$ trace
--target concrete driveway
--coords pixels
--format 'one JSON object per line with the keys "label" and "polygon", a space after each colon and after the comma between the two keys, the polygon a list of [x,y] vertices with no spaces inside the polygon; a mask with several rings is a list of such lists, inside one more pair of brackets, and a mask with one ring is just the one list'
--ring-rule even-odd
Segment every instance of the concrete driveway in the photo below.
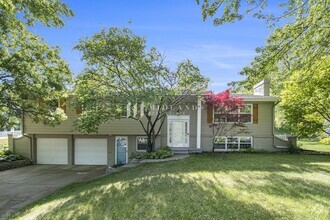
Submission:
{"label": "concrete driveway", "polygon": [[41,165],[33,165],[29,166],[5,171],[0,172],[0,219],[32,202],[52,193],[53,192],[71,183],[86,181],[105,175],[106,166],[83,166]]}

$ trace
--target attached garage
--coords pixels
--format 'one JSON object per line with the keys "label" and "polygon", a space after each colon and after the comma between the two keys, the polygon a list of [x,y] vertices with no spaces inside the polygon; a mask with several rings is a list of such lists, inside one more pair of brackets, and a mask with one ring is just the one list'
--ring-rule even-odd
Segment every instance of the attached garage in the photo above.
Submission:
{"label": "attached garage", "polygon": [[66,138],[37,138],[37,164],[61,164],[65,165],[68,164],[68,139]]}
{"label": "attached garage", "polygon": [[74,163],[77,165],[107,165],[107,139],[105,138],[76,138],[74,144]]}

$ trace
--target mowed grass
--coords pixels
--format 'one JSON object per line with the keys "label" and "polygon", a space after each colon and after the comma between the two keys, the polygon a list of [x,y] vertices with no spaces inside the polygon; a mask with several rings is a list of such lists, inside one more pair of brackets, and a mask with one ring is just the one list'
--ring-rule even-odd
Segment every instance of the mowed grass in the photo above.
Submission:
{"label": "mowed grass", "polygon": [[325,155],[258,154],[210,154],[192,155],[184,160],[152,164],[145,164],[86,183],[82,183],[71,185],[40,201],[27,207],[16,214],[12,219],[330,219],[330,157]]}
{"label": "mowed grass", "polygon": [[322,144],[318,142],[314,141],[316,142],[308,141],[299,141],[299,145],[300,144],[302,149],[306,150],[310,150],[324,152],[330,152],[330,145]]}
{"label": "mowed grass", "polygon": [[8,138],[0,138],[0,146],[8,146]]}

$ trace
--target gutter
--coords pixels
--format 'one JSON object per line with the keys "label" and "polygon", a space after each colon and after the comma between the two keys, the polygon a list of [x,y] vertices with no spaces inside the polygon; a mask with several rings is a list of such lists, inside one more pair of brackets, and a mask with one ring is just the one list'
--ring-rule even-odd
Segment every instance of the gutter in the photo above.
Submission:
{"label": "gutter", "polygon": [[276,139],[275,130],[275,107],[278,103],[279,104],[280,101],[277,101],[274,105],[273,103],[272,112],[272,130],[273,140],[273,144],[272,144],[274,148],[282,150],[284,149],[288,149],[287,147],[283,148],[285,147],[280,147],[275,145],[275,137]]}

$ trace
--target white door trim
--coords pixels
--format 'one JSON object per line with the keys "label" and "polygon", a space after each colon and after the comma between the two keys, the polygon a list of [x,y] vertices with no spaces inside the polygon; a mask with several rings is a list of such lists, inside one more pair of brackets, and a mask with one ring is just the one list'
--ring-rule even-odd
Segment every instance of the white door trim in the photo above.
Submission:
{"label": "white door trim", "polygon": [[198,149],[201,148],[201,104],[202,106],[201,102],[201,98],[199,97],[198,96],[197,107],[197,125],[196,142],[196,146]]}
{"label": "white door trim", "polygon": [[170,138],[169,123],[172,120],[188,120],[187,131],[187,146],[184,147],[189,147],[190,137],[190,115],[168,115],[167,118],[167,145],[170,146],[171,146],[170,142]]}
{"label": "white door trim", "polygon": [[128,136],[115,136],[115,164],[117,164],[117,139],[120,138],[126,138],[127,142],[126,151],[126,163],[128,163]]}

